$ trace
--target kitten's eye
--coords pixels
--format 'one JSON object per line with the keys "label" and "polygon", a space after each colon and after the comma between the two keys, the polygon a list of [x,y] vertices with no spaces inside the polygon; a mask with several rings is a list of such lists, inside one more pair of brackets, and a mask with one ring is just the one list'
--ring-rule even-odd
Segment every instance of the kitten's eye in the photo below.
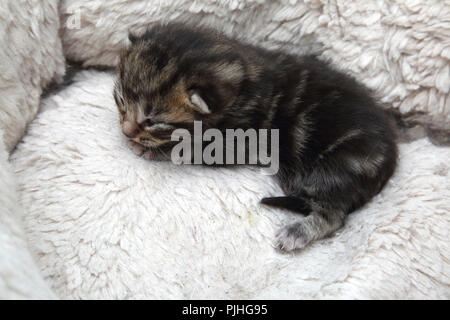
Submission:
{"label": "kitten's eye", "polygon": [[152,132],[152,134],[159,134],[170,132],[176,128],[172,125],[167,123],[159,122],[153,122],[152,120],[148,119],[146,120],[140,124],[141,129]]}

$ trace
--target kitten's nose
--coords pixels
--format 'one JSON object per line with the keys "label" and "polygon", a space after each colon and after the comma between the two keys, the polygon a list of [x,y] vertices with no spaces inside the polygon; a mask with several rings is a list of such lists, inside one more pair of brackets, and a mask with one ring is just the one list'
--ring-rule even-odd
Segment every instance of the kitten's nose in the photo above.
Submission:
{"label": "kitten's nose", "polygon": [[133,138],[136,137],[140,130],[138,125],[136,122],[128,121],[128,120],[123,123],[122,128],[123,133],[129,138]]}

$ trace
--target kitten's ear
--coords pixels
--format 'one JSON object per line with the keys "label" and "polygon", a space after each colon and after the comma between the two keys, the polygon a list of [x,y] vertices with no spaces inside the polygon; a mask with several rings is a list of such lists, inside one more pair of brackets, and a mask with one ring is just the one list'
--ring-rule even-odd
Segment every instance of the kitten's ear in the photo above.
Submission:
{"label": "kitten's ear", "polygon": [[131,32],[129,32],[128,37],[129,40],[131,44],[134,44],[138,38],[138,36],[137,36]]}
{"label": "kitten's ear", "polygon": [[124,49],[128,49],[137,41],[138,37],[139,36],[137,36],[131,32],[129,32],[128,35],[128,37],[123,39],[123,47]]}
{"label": "kitten's ear", "polygon": [[205,101],[200,95],[197,91],[192,91],[190,94],[190,100],[191,104],[195,106],[198,111],[202,113],[207,114],[211,113],[210,109],[206,102]]}
{"label": "kitten's ear", "polygon": [[220,62],[215,64],[209,65],[207,70],[201,70],[192,82],[191,87],[195,88],[189,94],[191,104],[194,105],[195,109],[202,113],[207,114],[220,110],[232,104],[237,97],[240,86],[244,76],[243,68],[239,63]]}

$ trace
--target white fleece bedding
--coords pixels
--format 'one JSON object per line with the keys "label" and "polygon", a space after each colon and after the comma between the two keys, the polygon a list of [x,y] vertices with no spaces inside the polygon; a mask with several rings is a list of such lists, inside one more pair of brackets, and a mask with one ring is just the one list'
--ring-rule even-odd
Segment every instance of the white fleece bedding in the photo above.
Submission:
{"label": "white fleece bedding", "polygon": [[14,148],[24,133],[28,124],[34,117],[38,111],[42,90],[53,81],[57,82],[61,80],[65,70],[65,60],[62,49],[61,40],[58,33],[59,27],[58,0],[49,0],[37,2],[29,0],[1,0],[0,5],[0,128],[4,133],[4,141],[6,149],[9,153]]}
{"label": "white fleece bedding", "polygon": [[271,177],[262,175],[257,168],[217,169],[147,161],[133,154],[119,128],[118,117],[112,96],[113,76],[103,72],[85,71],[78,75],[71,86],[43,100],[41,112],[30,126],[28,132],[10,159],[18,180],[20,201],[25,210],[24,223],[31,251],[46,281],[60,298],[207,298],[237,299],[242,298],[387,298],[391,299],[450,298],[450,148],[439,148],[424,139],[400,146],[400,163],[397,171],[384,190],[366,206],[350,216],[345,227],[333,237],[320,241],[295,254],[281,254],[273,248],[275,230],[296,215],[262,207],[257,202],[264,196],[280,194],[279,188]]}
{"label": "white fleece bedding", "polygon": [[25,232],[21,222],[24,212],[18,201],[16,189],[16,180],[8,160],[10,153],[25,132],[27,126],[38,112],[41,94],[46,86],[53,81],[61,81],[65,68],[65,64],[60,37],[58,33],[59,23],[57,0],[38,1],[28,0],[1,0],[0,5],[0,299],[17,299],[56,298],[47,284],[42,277],[29,251]]}
{"label": "white fleece bedding", "polygon": [[24,212],[18,201],[16,190],[16,180],[8,160],[8,153],[2,141],[3,132],[0,128],[0,300],[7,299],[51,299],[55,297],[48,285],[41,275],[37,266],[30,253],[25,233],[21,222]]}

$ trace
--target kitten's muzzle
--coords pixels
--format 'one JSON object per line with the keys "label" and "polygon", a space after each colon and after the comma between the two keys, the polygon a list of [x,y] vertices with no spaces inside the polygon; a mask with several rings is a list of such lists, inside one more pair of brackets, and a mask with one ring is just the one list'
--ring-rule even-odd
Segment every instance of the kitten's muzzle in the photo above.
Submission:
{"label": "kitten's muzzle", "polygon": [[139,134],[140,130],[139,125],[135,122],[129,121],[125,121],[122,126],[122,130],[125,135],[129,138],[134,138]]}

